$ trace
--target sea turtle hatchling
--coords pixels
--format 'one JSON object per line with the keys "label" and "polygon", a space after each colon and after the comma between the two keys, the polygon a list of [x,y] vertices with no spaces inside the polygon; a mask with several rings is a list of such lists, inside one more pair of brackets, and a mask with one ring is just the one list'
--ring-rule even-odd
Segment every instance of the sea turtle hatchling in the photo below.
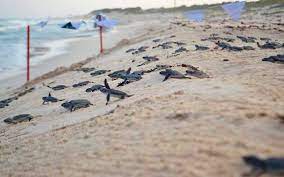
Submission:
{"label": "sea turtle hatchling", "polygon": [[46,87],[50,88],[55,91],[63,90],[69,87],[65,86],[66,85],[56,85],[58,86],[50,87],[52,86],[48,86]]}
{"label": "sea turtle hatchling", "polygon": [[248,155],[250,156],[245,156],[242,158],[245,164],[251,167],[253,169],[248,173],[244,174],[244,176],[250,177],[259,177],[264,174],[267,174],[282,175],[280,176],[284,175],[284,157],[277,158],[273,157],[272,158],[262,159],[254,155]]}
{"label": "sea turtle hatchling", "polygon": [[73,88],[77,88],[85,86],[93,82],[88,81],[85,81],[72,85]]}
{"label": "sea turtle hatchling", "polygon": [[89,75],[94,76],[98,76],[104,74],[108,72],[110,72],[110,70],[99,70],[94,72],[93,72]]}
{"label": "sea turtle hatchling", "polygon": [[105,87],[102,87],[100,90],[102,93],[107,95],[107,100],[106,104],[107,106],[110,100],[110,97],[115,97],[121,99],[125,99],[125,98],[133,96],[134,95],[129,95],[126,93],[118,90],[112,89],[110,87],[107,81],[107,79],[104,80]]}
{"label": "sea turtle hatchling", "polygon": [[15,117],[5,119],[4,122],[8,124],[15,124],[23,122],[31,121],[34,117],[32,115],[28,114],[19,114],[21,115],[13,116]]}
{"label": "sea turtle hatchling", "polygon": [[164,70],[166,71],[161,71],[160,74],[165,76],[165,79],[162,81],[165,81],[169,79],[169,78],[182,79],[190,79],[192,78],[188,77],[181,73],[175,70],[169,69]]}
{"label": "sea turtle hatchling", "polygon": [[45,97],[42,97],[43,102],[42,105],[46,105],[45,104],[50,102],[51,103],[55,103],[60,101],[64,101],[64,99],[60,100],[50,95],[52,94],[50,92],[49,95]]}
{"label": "sea turtle hatchling", "polygon": [[61,106],[68,110],[72,111],[71,112],[75,111],[79,109],[86,108],[94,104],[90,103],[91,102],[85,99],[79,99],[77,100],[72,100],[68,102],[64,102]]}
{"label": "sea turtle hatchling", "polygon": [[105,86],[102,85],[93,85],[93,86],[87,89],[86,90],[87,93],[92,92],[99,91],[100,89],[101,88]]}

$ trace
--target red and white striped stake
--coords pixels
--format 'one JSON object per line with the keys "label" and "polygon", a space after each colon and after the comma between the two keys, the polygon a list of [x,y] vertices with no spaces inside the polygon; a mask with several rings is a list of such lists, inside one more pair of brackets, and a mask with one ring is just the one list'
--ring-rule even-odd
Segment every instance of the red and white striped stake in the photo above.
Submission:
{"label": "red and white striped stake", "polygon": [[100,53],[103,54],[103,35],[102,37],[103,33],[103,29],[101,25],[100,27]]}
{"label": "red and white striped stake", "polygon": [[[101,26],[99,26],[100,30],[100,53],[103,54],[103,27]],[[99,15],[98,18],[99,21],[102,21],[102,15]]]}
{"label": "red and white striped stake", "polygon": [[26,78],[27,76],[27,82],[30,81],[30,25],[28,25],[26,30],[27,32],[27,73]]}

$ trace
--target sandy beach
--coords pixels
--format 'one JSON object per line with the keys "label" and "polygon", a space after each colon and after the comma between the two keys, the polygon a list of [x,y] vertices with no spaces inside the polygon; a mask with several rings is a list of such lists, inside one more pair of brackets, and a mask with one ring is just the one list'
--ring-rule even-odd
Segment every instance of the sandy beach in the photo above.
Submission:
{"label": "sandy beach", "polygon": [[[36,176],[91,176],[108,177],[147,176],[160,177],[164,176],[195,177],[239,177],[250,170],[242,161],[243,156],[253,154],[263,157],[284,156],[284,123],[284,63],[274,63],[261,60],[264,58],[284,53],[284,48],[264,49],[258,47],[256,42],[265,43],[261,38],[267,38],[283,44],[284,40],[283,12],[275,13],[279,9],[269,8],[262,8],[246,12],[239,22],[233,22],[221,12],[212,12],[204,23],[189,23],[180,13],[176,13],[177,18],[173,19],[171,14],[158,14],[122,15],[128,26],[120,26],[117,35],[110,34],[111,38],[106,37],[106,44],[109,48],[104,55],[97,55],[98,48],[97,39],[84,38],[74,42],[67,48],[73,52],[58,56],[51,60],[47,60],[34,69],[35,78],[61,66],[68,68],[73,64],[90,58],[86,64],[76,69],[93,67],[97,70],[110,70],[104,74],[93,76],[88,73],[68,69],[59,75],[45,79],[39,79],[27,85],[29,88],[34,87],[33,91],[22,96],[0,111],[0,176]],[[60,106],[64,101],[42,105],[42,98],[50,93],[55,97],[67,101],[78,99],[88,99],[93,105],[87,108],[71,112]],[[84,90],[96,84],[103,84],[106,78],[110,87],[128,93],[132,97],[121,100],[111,97],[110,103],[106,106],[106,96],[99,91],[88,93]],[[117,88],[122,79],[113,80],[108,75],[119,70],[127,70],[130,66],[133,71],[144,71],[143,79]],[[184,74],[192,65],[207,76],[203,78],[187,75],[190,79],[179,79],[171,78],[164,82],[164,76],[158,73],[165,70],[158,67],[163,65]],[[1,81],[0,99],[6,99],[25,89],[21,87],[20,76],[9,81]],[[2,120],[20,114],[30,114],[34,116],[34,120],[13,125],[6,125]],[[237,47],[250,46],[255,50],[234,51],[218,48],[217,41],[226,42]],[[146,51],[137,54],[125,53],[130,49],[135,49],[147,45]],[[54,91],[46,86],[63,85],[69,86],[65,90]],[[250,36],[255,38],[255,42],[246,43],[236,36]],[[71,86],[82,81],[92,81],[87,85],[76,89]],[[145,64],[144,56],[155,56],[159,59]],[[166,42],[173,48],[164,49],[156,46]],[[196,50],[195,45],[204,46],[210,48],[205,50]],[[182,47],[188,51],[177,52]],[[216,37],[215,41],[207,38]],[[272,176],[266,173],[263,177]]]}

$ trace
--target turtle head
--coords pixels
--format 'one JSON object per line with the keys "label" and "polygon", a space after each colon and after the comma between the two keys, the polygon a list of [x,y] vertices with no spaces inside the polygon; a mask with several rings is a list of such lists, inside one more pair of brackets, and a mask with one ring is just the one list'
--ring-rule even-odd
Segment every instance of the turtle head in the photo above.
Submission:
{"label": "turtle head", "polygon": [[67,101],[63,103],[62,102],[61,106],[67,109],[71,106],[70,102]]}
{"label": "turtle head", "polygon": [[253,155],[248,155],[250,156],[245,156],[243,157],[243,161],[248,165],[249,165],[254,168],[258,168],[263,169],[265,168],[265,162],[261,159]]}
{"label": "turtle head", "polygon": [[110,89],[110,87],[107,81],[107,79],[105,79],[104,82],[104,86],[108,89]]}

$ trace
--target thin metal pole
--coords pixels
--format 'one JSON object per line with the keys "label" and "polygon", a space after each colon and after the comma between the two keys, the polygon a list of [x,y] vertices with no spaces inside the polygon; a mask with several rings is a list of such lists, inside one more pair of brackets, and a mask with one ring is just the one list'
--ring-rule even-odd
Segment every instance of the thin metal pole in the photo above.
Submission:
{"label": "thin metal pole", "polygon": [[30,80],[30,25],[28,25],[27,28],[27,82],[31,81]]}

